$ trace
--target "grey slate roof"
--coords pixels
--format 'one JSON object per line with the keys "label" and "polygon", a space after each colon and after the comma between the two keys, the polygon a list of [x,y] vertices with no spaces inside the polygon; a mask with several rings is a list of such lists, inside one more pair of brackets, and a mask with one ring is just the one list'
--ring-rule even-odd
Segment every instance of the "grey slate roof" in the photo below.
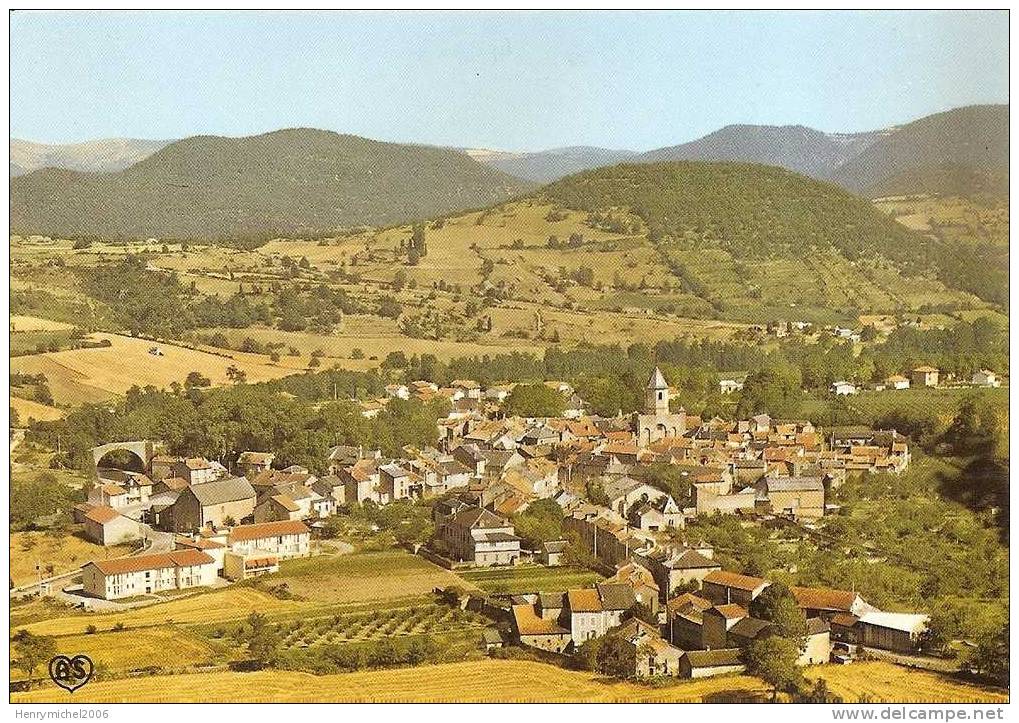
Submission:
{"label": "grey slate roof", "polygon": [[207,506],[246,499],[254,499],[256,495],[255,490],[245,477],[228,477],[191,487],[190,490],[202,506]]}

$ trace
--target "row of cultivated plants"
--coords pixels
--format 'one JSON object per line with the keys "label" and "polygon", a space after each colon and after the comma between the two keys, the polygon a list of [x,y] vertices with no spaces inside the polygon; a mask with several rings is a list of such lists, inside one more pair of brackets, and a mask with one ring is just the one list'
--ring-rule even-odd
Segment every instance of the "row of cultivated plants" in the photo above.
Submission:
{"label": "row of cultivated plants", "polygon": [[211,633],[214,638],[226,637],[243,652],[246,659],[236,667],[292,669],[321,674],[411,665],[442,660],[447,653],[450,636],[466,639],[479,631],[483,621],[479,616],[458,609],[435,605],[424,605],[419,607],[375,611],[367,613],[273,623],[260,613],[252,612],[245,621],[228,633],[220,629]]}

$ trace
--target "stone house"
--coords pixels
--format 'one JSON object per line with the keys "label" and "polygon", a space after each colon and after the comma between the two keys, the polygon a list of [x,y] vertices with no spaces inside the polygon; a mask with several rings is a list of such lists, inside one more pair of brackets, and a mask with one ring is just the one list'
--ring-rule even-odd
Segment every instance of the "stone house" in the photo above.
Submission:
{"label": "stone house", "polygon": [[564,653],[571,643],[570,631],[560,626],[556,618],[544,618],[535,613],[534,605],[529,604],[512,605],[513,632],[518,641],[524,645],[552,652]]}
{"label": "stone house", "polygon": [[477,566],[509,565],[516,564],[520,556],[520,538],[514,535],[514,529],[511,523],[488,510],[478,507],[468,507],[456,513],[446,520],[437,531],[440,541],[453,560],[472,563]]}
{"label": "stone house", "polygon": [[771,583],[766,579],[725,571],[714,571],[703,578],[701,592],[701,596],[711,601],[717,605],[725,605],[734,603],[746,607]]}
{"label": "stone house", "polygon": [[111,507],[103,506],[98,506],[92,508],[83,515],[83,532],[86,538],[97,544],[105,546],[114,545],[139,539],[141,535],[141,529],[138,522],[121,514]]}
{"label": "stone house", "polygon": [[181,492],[171,507],[171,524],[174,532],[191,532],[206,526],[220,527],[226,525],[228,521],[238,525],[253,514],[256,500],[255,490],[245,477],[229,477],[191,486]]}

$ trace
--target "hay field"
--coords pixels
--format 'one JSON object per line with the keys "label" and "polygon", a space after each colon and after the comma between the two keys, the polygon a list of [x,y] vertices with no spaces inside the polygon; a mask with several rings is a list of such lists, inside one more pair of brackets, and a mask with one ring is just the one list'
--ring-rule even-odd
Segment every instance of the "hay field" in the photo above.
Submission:
{"label": "hay field", "polygon": [[847,703],[859,701],[863,696],[868,696],[874,702],[903,703],[996,703],[1009,701],[1007,693],[999,689],[977,686],[929,672],[912,669],[883,662],[866,662],[840,666],[824,666],[807,670],[806,674],[809,679],[825,678],[831,691],[843,697]]}
{"label": "hay field", "polygon": [[18,315],[10,315],[10,331],[14,333],[38,331],[65,331],[73,329],[73,325],[66,323],[32,316]]}
{"label": "hay field", "polygon": [[[611,681],[597,674],[565,670],[541,662],[489,660],[322,676],[282,671],[265,671],[253,673],[220,672],[205,674],[161,676],[93,683],[75,693],[75,702],[422,702],[696,702],[767,697],[767,687],[756,678],[745,676],[721,677],[679,682],[669,687],[653,688],[626,682]],[[1007,702],[1006,693],[952,681],[933,674],[896,667],[885,663],[868,663],[840,667],[828,666],[810,671],[810,676],[824,675],[834,691],[859,696],[858,689],[877,699],[892,702]],[[65,702],[71,699],[65,692],[48,685],[35,691],[11,694],[11,703]]]}
{"label": "hay field", "polygon": [[[91,684],[75,693],[75,702],[168,702],[175,701],[244,702],[617,702],[656,701],[691,702],[722,691],[763,692],[763,685],[753,678],[726,678],[691,682],[668,688],[654,689],[633,684],[610,681],[596,674],[571,671],[545,664],[526,661],[482,660],[478,661],[322,676],[282,671],[265,671],[254,673],[213,673],[202,675],[159,676]],[[12,703],[63,702],[69,699],[66,693],[48,685],[35,691],[11,694]]]}
{"label": "hay field", "polygon": [[[174,381],[182,382],[190,371],[200,371],[218,385],[227,383],[226,369],[235,366],[245,371],[249,382],[267,381],[291,374],[294,370],[252,360],[250,355],[237,354],[233,359],[204,352],[115,334],[97,333],[92,337],[111,341],[111,347],[71,350],[12,358],[11,371],[46,375],[55,400],[62,404],[77,404],[108,399],[113,396],[122,395],[133,385],[166,388]],[[153,356],[147,352],[153,346],[159,346],[165,356]]]}
{"label": "hay field", "polygon": [[[143,630],[75,635],[56,638],[57,652],[69,656],[84,654],[91,658],[95,664],[102,664],[112,673],[147,668],[180,669],[191,666],[214,662],[214,652],[207,643],[176,628],[151,628]],[[22,671],[12,668],[11,673],[14,680],[26,678]]]}
{"label": "hay field", "polygon": [[51,421],[62,418],[65,414],[64,410],[37,402],[32,400],[27,400],[12,395],[10,398],[10,407],[16,410],[23,426],[27,425],[28,419],[34,419],[38,421]]}
{"label": "hay field", "polygon": [[94,625],[100,631],[110,631],[118,622],[122,623],[130,630],[142,627],[176,624],[194,624],[217,623],[244,618],[254,610],[270,616],[301,611],[313,611],[319,607],[313,603],[281,600],[251,588],[234,586],[224,590],[200,594],[123,612],[80,615],[44,620],[24,626],[31,633],[47,635],[69,635],[83,633],[88,625]]}
{"label": "hay field", "polygon": [[403,551],[388,551],[376,553],[359,553],[330,557],[323,556],[285,561],[281,563],[280,572],[264,579],[268,583],[286,582],[291,592],[310,601],[345,604],[372,601],[384,601],[431,593],[435,588],[456,585],[467,588],[473,587],[452,573],[422,558]]}
{"label": "hay field", "polygon": [[[37,580],[35,565],[54,565],[55,575],[75,570],[89,560],[127,555],[134,547],[128,545],[120,545],[108,547],[97,545],[72,535],[56,537],[40,532],[12,532],[9,537],[10,576],[16,586],[31,584]],[[48,576],[44,569],[43,576]]]}

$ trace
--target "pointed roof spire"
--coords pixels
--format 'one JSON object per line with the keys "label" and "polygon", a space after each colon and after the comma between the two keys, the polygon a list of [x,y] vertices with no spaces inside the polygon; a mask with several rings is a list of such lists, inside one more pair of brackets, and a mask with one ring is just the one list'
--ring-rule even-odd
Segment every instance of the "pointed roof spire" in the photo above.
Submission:
{"label": "pointed roof spire", "polygon": [[668,385],[659,368],[656,366],[648,382],[647,387],[649,389],[667,389]]}

